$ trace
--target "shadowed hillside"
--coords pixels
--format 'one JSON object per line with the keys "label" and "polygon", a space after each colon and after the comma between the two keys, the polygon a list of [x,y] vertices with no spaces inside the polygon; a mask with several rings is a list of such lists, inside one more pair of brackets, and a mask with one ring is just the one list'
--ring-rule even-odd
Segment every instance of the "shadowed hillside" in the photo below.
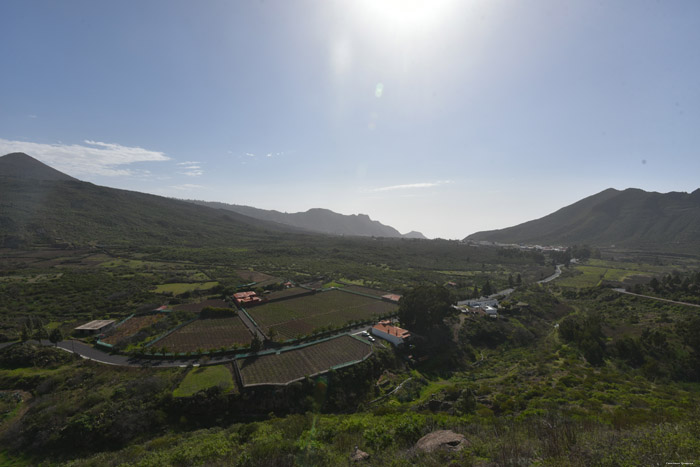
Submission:
{"label": "shadowed hillside", "polygon": [[570,205],[542,218],[501,230],[479,232],[468,236],[465,240],[509,243],[578,245],[587,244],[605,247],[612,246],[697,254],[700,243],[700,189],[689,194],[674,192],[664,194],[636,189],[627,189],[623,191],[609,189]]}
{"label": "shadowed hillside", "polygon": [[275,234],[294,232],[299,229],[254,219],[234,212],[218,210],[158,196],[98,186],[77,180],[47,166],[29,156],[18,153],[0,157],[0,246],[13,247],[31,243],[112,244],[176,244],[194,246],[205,245],[235,245],[245,240],[261,240]]}

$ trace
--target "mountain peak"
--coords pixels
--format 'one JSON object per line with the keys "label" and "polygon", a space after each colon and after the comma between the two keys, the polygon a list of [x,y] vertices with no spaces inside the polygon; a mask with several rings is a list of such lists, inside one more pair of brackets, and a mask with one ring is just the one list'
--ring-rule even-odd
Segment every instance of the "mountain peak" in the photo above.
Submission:
{"label": "mountain peak", "polygon": [[76,181],[76,179],[53,168],[24,153],[19,152],[8,154],[0,157],[0,177],[7,177],[38,180],[63,181]]}

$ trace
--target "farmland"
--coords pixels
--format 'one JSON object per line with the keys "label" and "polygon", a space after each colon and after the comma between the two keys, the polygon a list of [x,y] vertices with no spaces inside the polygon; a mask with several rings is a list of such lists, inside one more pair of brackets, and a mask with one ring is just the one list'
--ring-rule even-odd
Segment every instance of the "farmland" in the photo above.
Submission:
{"label": "farmland", "polygon": [[348,286],[343,286],[343,289],[367,295],[378,297],[383,297],[381,296],[391,293],[389,292],[380,290],[356,285],[350,285]]}
{"label": "farmland", "polygon": [[337,327],[342,326],[352,321],[361,321],[396,312],[399,308],[394,304],[338,290],[333,290],[326,292],[321,292],[314,295],[265,304],[251,309],[249,313],[269,336],[271,330],[281,339],[290,339],[303,335],[307,335],[320,328],[331,326]]}
{"label": "farmland", "polygon": [[578,288],[591,287],[595,286],[602,281],[619,282],[640,278],[650,279],[660,268],[656,266],[642,264],[617,262],[592,259],[581,265],[574,265],[572,274],[557,280],[557,285],[564,287],[574,287]]}
{"label": "farmland", "polygon": [[126,338],[135,334],[140,330],[155,323],[164,317],[166,315],[160,314],[133,317],[127,320],[118,326],[113,334],[101,340],[109,345],[114,345]]}
{"label": "farmland", "polygon": [[285,384],[305,377],[323,372],[339,365],[364,359],[372,352],[371,345],[349,335],[344,335],[337,338],[290,351],[256,357],[250,357],[236,361],[244,386],[263,384]]}
{"label": "farmland", "polygon": [[250,344],[252,336],[238,316],[229,318],[198,319],[177,330],[159,341],[155,344],[157,348],[165,348],[170,352],[182,353],[223,348],[229,348],[235,345],[244,346]]}

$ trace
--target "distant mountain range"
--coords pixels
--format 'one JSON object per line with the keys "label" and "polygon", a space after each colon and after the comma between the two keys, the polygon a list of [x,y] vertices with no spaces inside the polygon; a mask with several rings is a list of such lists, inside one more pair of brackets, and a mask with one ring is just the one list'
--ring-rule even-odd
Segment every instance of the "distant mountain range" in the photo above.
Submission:
{"label": "distant mountain range", "polygon": [[99,186],[72,178],[22,153],[13,153],[0,158],[0,247],[16,247],[35,244],[70,244],[83,245],[92,244],[217,246],[239,245],[246,242],[253,245],[262,238],[305,232],[294,227],[256,219],[233,212],[219,210],[159,196]]}
{"label": "distant mountain range", "polygon": [[192,200],[193,203],[215,208],[233,211],[251,217],[262,220],[274,222],[299,228],[314,232],[334,235],[386,237],[393,238],[408,238],[427,239],[421,232],[412,231],[404,235],[392,227],[370,219],[366,214],[348,215],[339,214],[327,209],[313,208],[305,212],[285,213],[274,210],[267,210],[241,205],[235,205],[218,202],[212,202]]}
{"label": "distant mountain range", "polygon": [[617,247],[682,252],[700,254],[700,189],[690,193],[671,192],[665,194],[632,188],[621,191],[611,188],[572,204],[542,218],[505,229],[479,232],[468,236],[464,240],[524,244],[561,245],[586,244],[603,247]]}
{"label": "distant mountain range", "polygon": [[[191,247],[245,245],[254,247],[265,239],[278,239],[282,236],[299,235],[317,235],[311,228],[246,215],[235,211],[147,194],[99,186],[78,180],[52,168],[23,153],[14,153],[0,157],[0,247],[16,247],[35,244],[98,244],[181,245]],[[344,216],[324,210],[310,210],[310,220],[321,211],[320,217],[356,220],[358,224],[376,225],[374,232],[380,232],[379,226],[384,227],[390,235],[378,234],[374,236],[401,236],[395,230],[371,220],[366,216]],[[359,232],[358,227],[352,227],[348,220],[347,232]]]}

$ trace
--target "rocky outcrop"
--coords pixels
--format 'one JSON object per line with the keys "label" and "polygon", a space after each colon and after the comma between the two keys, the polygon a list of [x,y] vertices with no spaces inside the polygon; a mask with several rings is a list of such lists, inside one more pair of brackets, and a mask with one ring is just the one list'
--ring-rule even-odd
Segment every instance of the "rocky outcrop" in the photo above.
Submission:
{"label": "rocky outcrop", "polygon": [[436,450],[443,450],[451,452],[459,451],[470,445],[463,435],[454,432],[450,430],[440,430],[428,434],[419,439],[415,446],[416,450],[427,452],[432,452]]}

